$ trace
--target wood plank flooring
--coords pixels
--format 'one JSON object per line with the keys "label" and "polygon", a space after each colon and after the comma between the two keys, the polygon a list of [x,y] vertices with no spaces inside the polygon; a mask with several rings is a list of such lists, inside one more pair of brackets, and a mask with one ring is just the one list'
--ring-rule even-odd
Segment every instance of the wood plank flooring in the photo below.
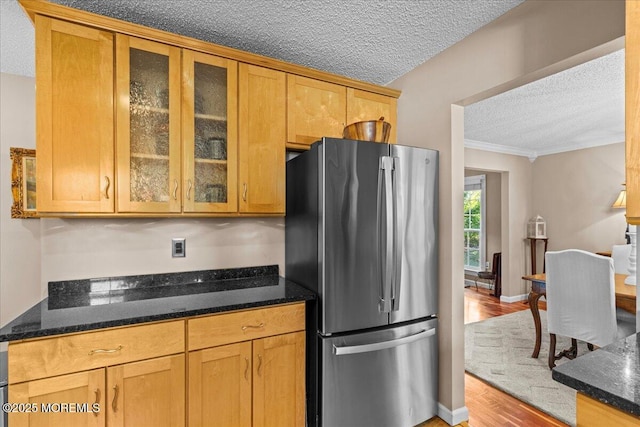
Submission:
{"label": "wood plank flooring", "polygon": [[[463,427],[568,427],[564,423],[497,389],[470,374],[465,374],[465,402],[469,412],[469,422],[457,425]],[[523,302],[509,303],[501,303],[498,298],[491,297],[489,289],[472,287],[465,289],[465,304],[464,308],[465,324],[484,320],[488,318],[525,310],[529,310],[529,305]],[[449,424],[436,417],[417,427],[445,427]],[[542,309],[546,309],[546,303],[542,300],[538,306]]]}

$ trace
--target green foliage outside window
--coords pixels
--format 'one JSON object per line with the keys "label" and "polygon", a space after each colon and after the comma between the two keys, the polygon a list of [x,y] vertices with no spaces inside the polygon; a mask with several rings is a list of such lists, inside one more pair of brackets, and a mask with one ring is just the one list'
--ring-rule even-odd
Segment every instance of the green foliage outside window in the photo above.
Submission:
{"label": "green foliage outside window", "polygon": [[481,190],[464,191],[464,256],[465,268],[480,269],[480,244],[481,222]]}

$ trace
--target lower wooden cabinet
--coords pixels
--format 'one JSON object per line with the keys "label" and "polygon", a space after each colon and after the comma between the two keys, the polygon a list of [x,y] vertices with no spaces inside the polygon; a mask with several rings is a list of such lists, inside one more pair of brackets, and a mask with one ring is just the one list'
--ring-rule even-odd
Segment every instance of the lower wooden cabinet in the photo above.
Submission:
{"label": "lower wooden cabinet", "polygon": [[9,401],[19,406],[9,416],[10,425],[18,427],[55,426],[97,426],[183,427],[185,423],[185,365],[184,354],[176,355],[88,371],[21,383],[10,387]]}
{"label": "lower wooden cabinet", "polygon": [[232,426],[245,427],[251,426],[252,420],[252,342],[243,342],[193,352],[189,353],[189,426]]}
{"label": "lower wooden cabinet", "polygon": [[260,426],[289,427],[304,426],[305,422],[305,332],[295,332],[287,334],[227,345],[191,352],[189,356],[189,427],[238,426]]}
{"label": "lower wooden cabinet", "polygon": [[[94,427],[105,426],[106,414],[104,409],[105,395],[105,379],[104,368],[88,371],[21,383],[9,387],[9,401],[13,406],[9,414],[9,425],[13,427],[35,426],[57,426],[80,427],[89,426]],[[87,406],[79,407],[74,406],[73,412],[60,407],[63,404],[71,404],[76,403]]]}
{"label": "lower wooden cabinet", "polygon": [[16,409],[9,411],[9,426],[14,427],[66,426],[75,427],[116,427],[253,426],[296,427],[305,425],[305,303],[295,303],[178,320],[29,340],[9,344],[9,401]]}
{"label": "lower wooden cabinet", "polygon": [[185,354],[181,354],[120,365],[107,368],[107,395],[106,408],[109,427],[123,426],[183,427],[185,423]]}
{"label": "lower wooden cabinet", "polygon": [[297,332],[253,341],[253,360],[254,364],[253,389],[253,427],[259,427],[265,426],[282,427],[288,426],[292,427],[305,425],[305,332]]}

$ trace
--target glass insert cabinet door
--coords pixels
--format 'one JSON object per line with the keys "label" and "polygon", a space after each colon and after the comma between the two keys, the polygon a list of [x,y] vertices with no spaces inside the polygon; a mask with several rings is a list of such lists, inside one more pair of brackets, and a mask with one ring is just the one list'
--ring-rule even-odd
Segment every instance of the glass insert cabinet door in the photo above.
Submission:
{"label": "glass insert cabinet door", "polygon": [[181,98],[180,75],[180,48],[122,35],[116,35],[117,109],[118,212],[141,212],[180,213],[182,204],[180,158],[180,114]]}
{"label": "glass insert cabinet door", "polygon": [[182,125],[183,169],[183,212],[237,212],[237,62],[193,51],[183,50],[183,92]]}

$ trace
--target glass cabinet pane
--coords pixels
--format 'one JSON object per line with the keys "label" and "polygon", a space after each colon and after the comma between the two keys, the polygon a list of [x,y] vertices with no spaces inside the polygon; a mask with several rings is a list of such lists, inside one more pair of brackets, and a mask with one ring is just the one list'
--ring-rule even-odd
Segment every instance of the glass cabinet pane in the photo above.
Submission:
{"label": "glass cabinet pane", "polygon": [[170,183],[169,162],[169,58],[164,55],[137,49],[130,48],[130,146],[131,152],[130,164],[131,176],[130,187],[131,201],[138,202],[165,202],[169,200]]}
{"label": "glass cabinet pane", "polygon": [[227,69],[225,68],[198,62],[194,62],[194,169],[194,201],[201,203],[227,203],[228,176],[227,165]]}

